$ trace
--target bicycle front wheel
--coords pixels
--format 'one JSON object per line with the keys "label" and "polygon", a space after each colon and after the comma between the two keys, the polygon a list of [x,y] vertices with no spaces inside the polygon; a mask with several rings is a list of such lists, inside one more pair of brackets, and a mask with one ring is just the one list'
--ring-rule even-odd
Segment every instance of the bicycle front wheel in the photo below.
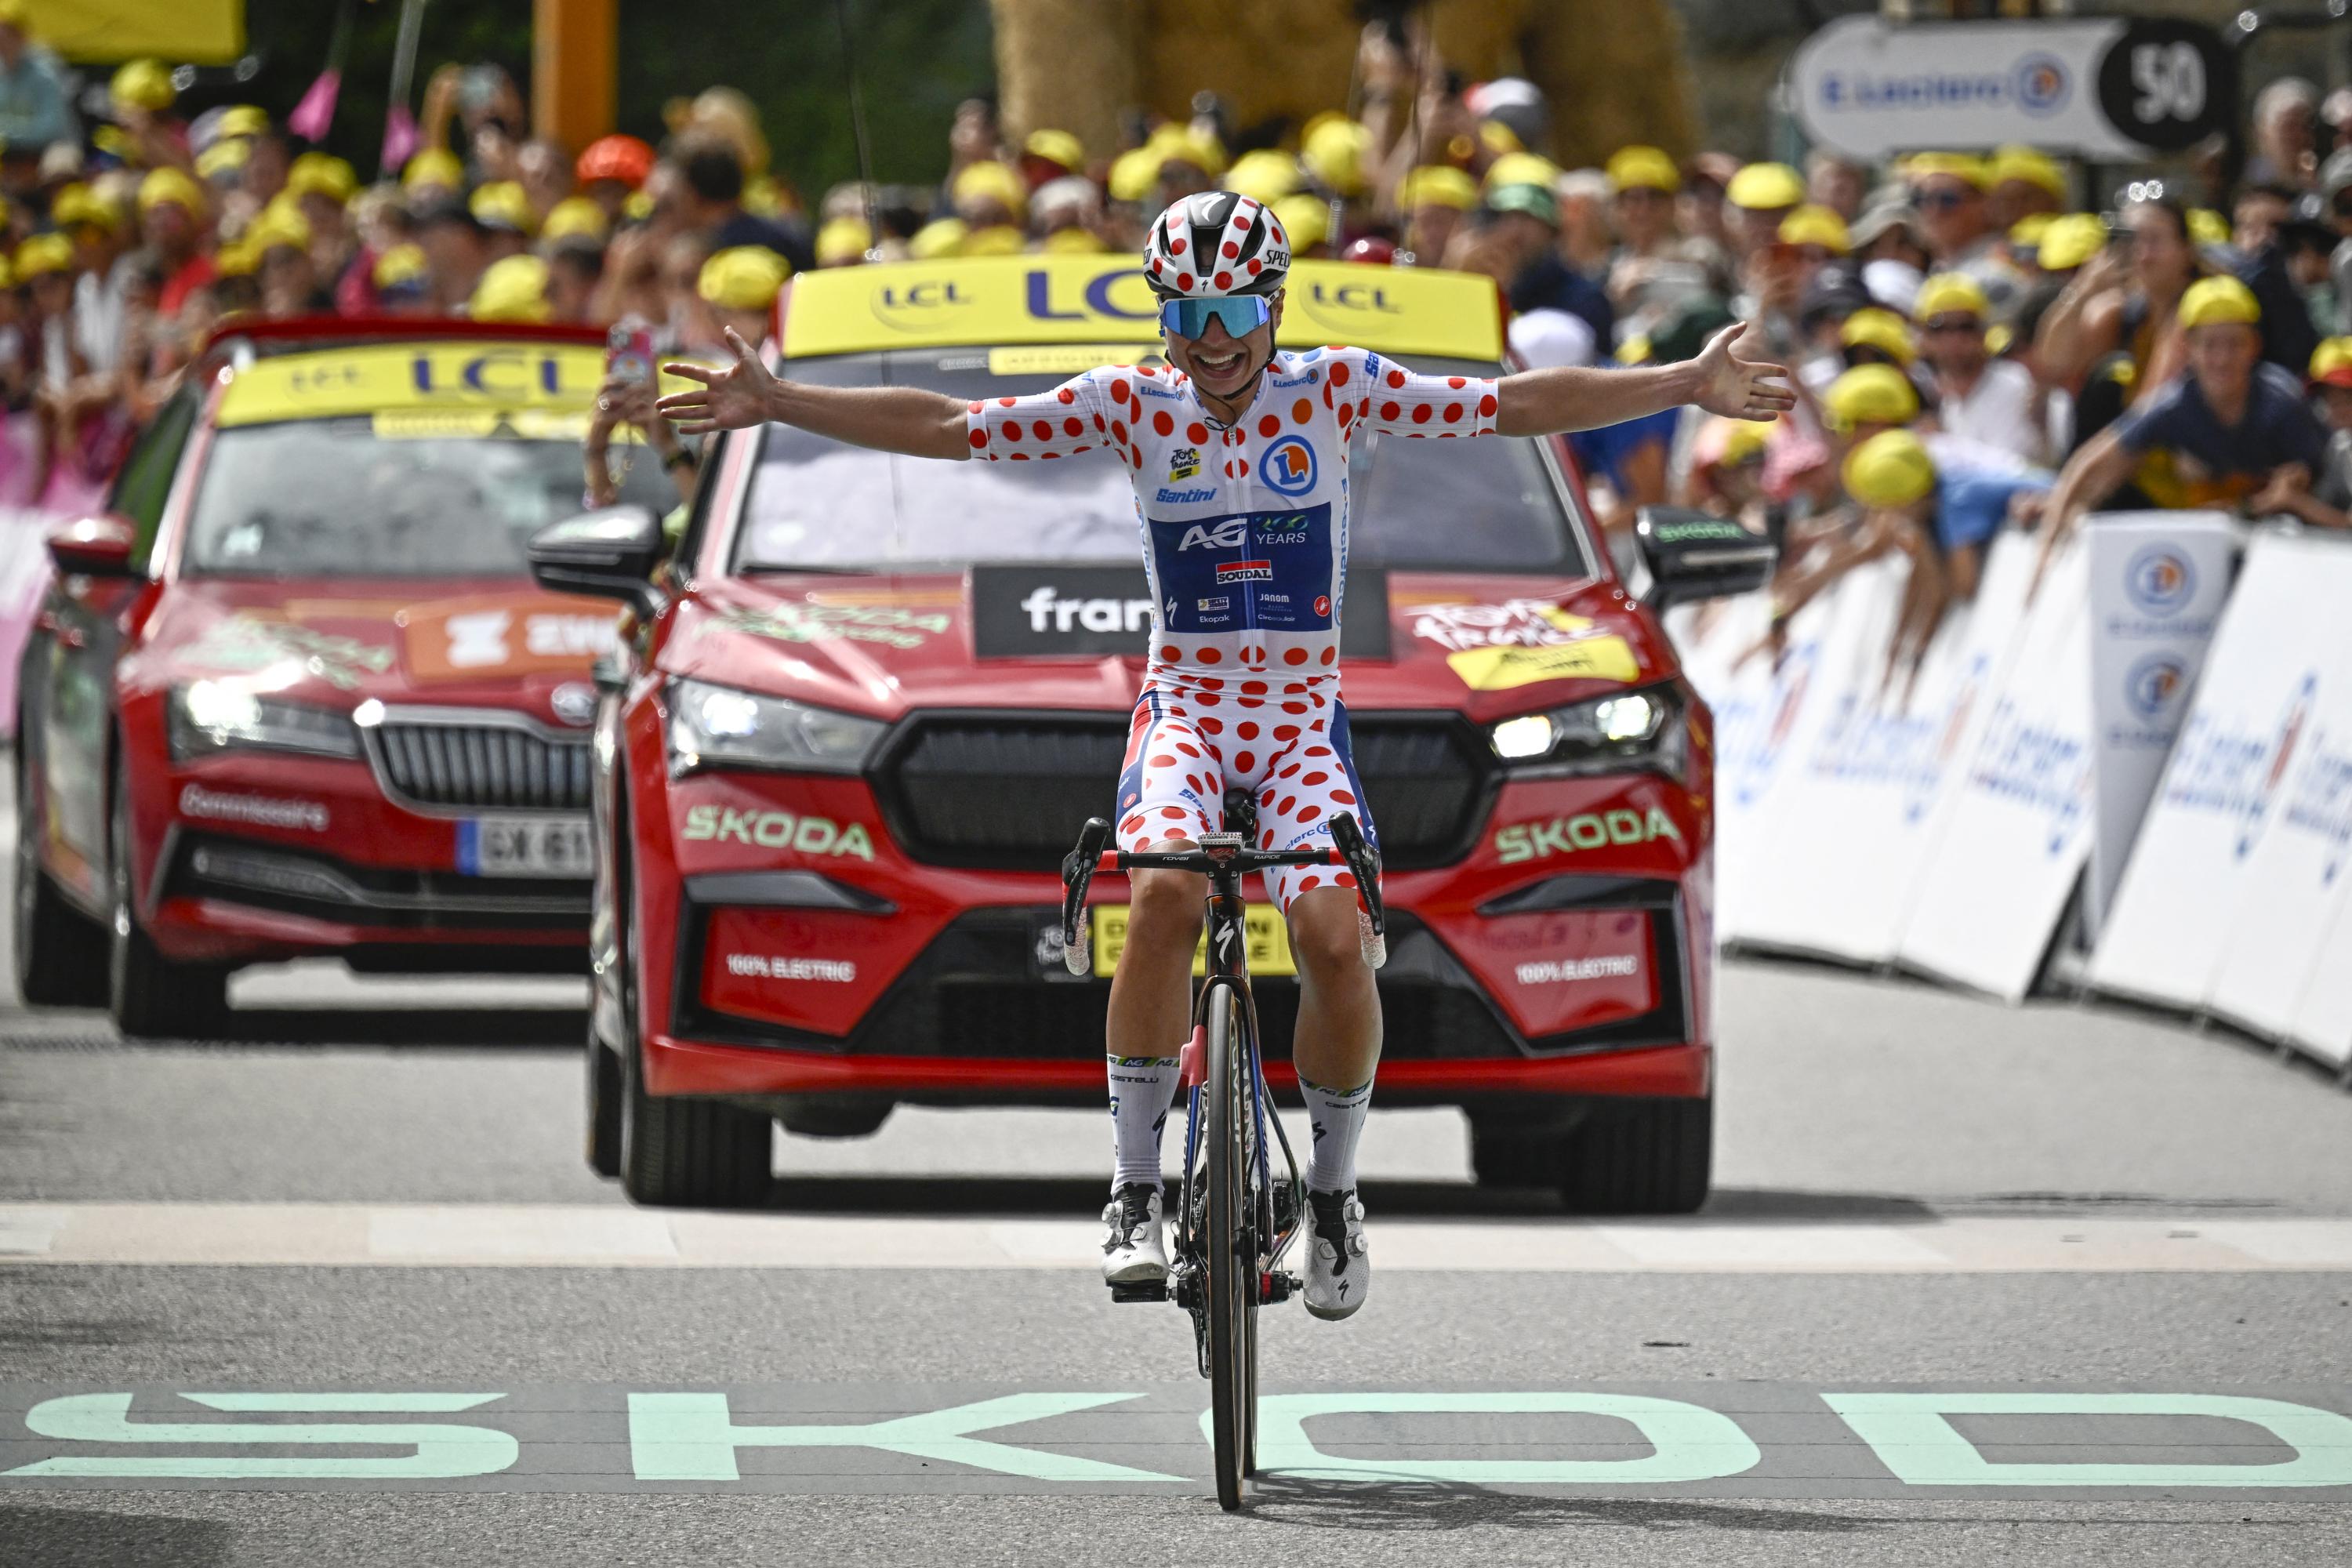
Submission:
{"label": "bicycle front wheel", "polygon": [[1259,1294],[1256,1226],[1252,1198],[1254,1108],[1243,1029],[1233,990],[1222,984],[1212,989],[1207,1005],[1205,1097],[1210,1110],[1206,1153],[1205,1280],[1208,1301],[1213,1443],[1220,1506],[1230,1512],[1241,1508],[1243,1481],[1253,1471],[1256,1379],[1255,1311]]}

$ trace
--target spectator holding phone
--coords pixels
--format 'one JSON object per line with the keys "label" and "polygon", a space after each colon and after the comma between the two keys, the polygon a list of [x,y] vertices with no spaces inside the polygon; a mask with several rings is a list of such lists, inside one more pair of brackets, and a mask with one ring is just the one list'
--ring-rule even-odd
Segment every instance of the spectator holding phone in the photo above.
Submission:
{"label": "spectator holding phone", "polygon": [[2189,236],[2186,209],[2168,195],[2126,205],[2106,247],[2084,263],[2042,315],[2034,350],[2043,374],[2052,384],[2075,389],[2074,447],[2078,450],[2126,408],[2168,383],[2180,370],[2182,351],[2174,317],[2185,293],[2203,271]]}

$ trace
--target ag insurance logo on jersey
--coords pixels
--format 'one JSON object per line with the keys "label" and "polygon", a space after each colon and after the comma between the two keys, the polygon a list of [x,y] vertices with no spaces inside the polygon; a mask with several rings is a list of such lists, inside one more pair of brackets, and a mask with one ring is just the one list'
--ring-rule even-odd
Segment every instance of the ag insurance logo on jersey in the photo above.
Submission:
{"label": "ag insurance logo on jersey", "polygon": [[1330,506],[1326,503],[1293,511],[1255,512],[1202,519],[1150,521],[1150,542],[1162,597],[1163,626],[1179,634],[1207,635],[1253,628],[1289,631],[1323,631],[1331,626],[1332,558]]}

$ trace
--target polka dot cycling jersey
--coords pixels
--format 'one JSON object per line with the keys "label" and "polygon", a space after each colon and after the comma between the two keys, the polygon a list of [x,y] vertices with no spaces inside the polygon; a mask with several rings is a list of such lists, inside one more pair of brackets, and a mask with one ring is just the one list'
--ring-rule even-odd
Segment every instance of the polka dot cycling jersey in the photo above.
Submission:
{"label": "polka dot cycling jersey", "polygon": [[1242,420],[1229,430],[1216,426],[1186,376],[1171,368],[1114,366],[1089,371],[1045,394],[971,403],[966,420],[972,455],[994,460],[1056,459],[1104,449],[1130,468],[1155,616],[1149,660],[1154,671],[1320,673],[1335,669],[1349,544],[1349,448],[1361,428],[1414,437],[1491,434],[1498,401],[1493,379],[1416,374],[1364,350],[1337,347],[1276,354]]}

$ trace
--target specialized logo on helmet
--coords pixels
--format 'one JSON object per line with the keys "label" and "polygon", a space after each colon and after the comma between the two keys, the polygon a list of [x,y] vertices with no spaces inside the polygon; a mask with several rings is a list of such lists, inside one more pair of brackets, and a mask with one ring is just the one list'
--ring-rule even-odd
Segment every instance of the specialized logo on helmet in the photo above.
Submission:
{"label": "specialized logo on helmet", "polygon": [[1312,448],[1303,437],[1295,434],[1283,437],[1267,448],[1262,459],[1262,474],[1267,486],[1281,494],[1294,497],[1303,495],[1313,488],[1317,476],[1316,458]]}

